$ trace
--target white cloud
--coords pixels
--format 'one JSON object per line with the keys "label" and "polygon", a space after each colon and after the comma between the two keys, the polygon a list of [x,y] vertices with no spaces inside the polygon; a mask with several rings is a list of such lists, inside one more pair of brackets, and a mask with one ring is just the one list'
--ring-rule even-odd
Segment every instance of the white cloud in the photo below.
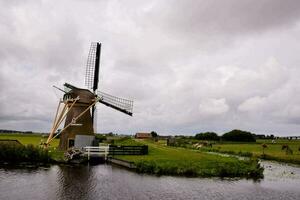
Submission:
{"label": "white cloud", "polygon": [[223,99],[206,99],[202,101],[199,105],[199,111],[201,114],[202,115],[210,117],[211,116],[220,115],[225,113],[229,110],[229,106],[226,103],[226,99],[222,98]]}
{"label": "white cloud", "polygon": [[266,98],[257,96],[253,97],[252,97],[243,102],[238,106],[238,110],[246,112],[249,111],[249,112],[256,111],[261,111],[261,110],[266,103]]}

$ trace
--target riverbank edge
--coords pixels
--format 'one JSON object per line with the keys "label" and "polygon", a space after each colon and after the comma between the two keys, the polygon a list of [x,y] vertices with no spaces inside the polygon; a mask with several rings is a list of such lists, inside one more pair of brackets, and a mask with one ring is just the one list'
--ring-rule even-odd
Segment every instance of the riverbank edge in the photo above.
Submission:
{"label": "riverbank edge", "polygon": [[[258,179],[263,178],[263,169],[259,164],[256,172],[249,172],[249,174],[238,176],[227,176],[226,174],[220,175],[210,174],[206,173],[206,174],[200,176],[190,172],[186,174],[181,174],[173,173],[172,171],[168,173],[155,173],[155,171],[152,172],[154,173],[149,173],[149,171],[144,171],[143,168],[132,161],[117,158],[109,157],[106,162],[110,164],[119,166],[135,172],[141,174],[146,174],[160,176],[164,175],[168,176],[189,177],[210,178],[216,177],[221,178],[242,178],[253,179],[257,180]],[[86,163],[73,163],[65,161],[58,161],[52,160],[49,162],[34,162],[36,163],[30,162],[16,162],[12,163],[6,162],[1,164],[0,167],[8,167],[27,168],[34,169],[42,167],[46,167],[47,168],[54,165],[86,165]]]}
{"label": "riverbank edge", "polygon": [[37,162],[23,161],[11,162],[1,161],[0,167],[3,166],[18,166],[23,167],[21,166],[28,167],[39,167],[55,165],[64,164],[70,164],[69,162],[62,160],[58,160],[50,159],[49,161],[45,162]]}
{"label": "riverbank edge", "polygon": [[112,157],[108,157],[107,160],[107,162],[112,164],[117,165],[128,169],[135,170],[136,168],[136,164],[135,166],[134,162],[125,160],[123,159],[116,158]]}
{"label": "riverbank edge", "polygon": [[212,169],[204,168],[200,173],[197,169],[188,166],[184,169],[176,168],[178,166],[167,166],[161,165],[154,161],[145,160],[141,161],[136,161],[128,160],[121,158],[110,157],[108,160],[109,163],[122,167],[140,174],[146,174],[160,176],[165,176],[188,177],[211,178],[243,178],[257,180],[263,178],[263,174],[264,168],[260,164],[259,159],[250,159],[245,162],[249,162],[249,165],[253,165],[251,170],[251,166],[247,172],[248,173],[236,173],[237,168],[231,168],[232,166],[222,164],[217,168]]}

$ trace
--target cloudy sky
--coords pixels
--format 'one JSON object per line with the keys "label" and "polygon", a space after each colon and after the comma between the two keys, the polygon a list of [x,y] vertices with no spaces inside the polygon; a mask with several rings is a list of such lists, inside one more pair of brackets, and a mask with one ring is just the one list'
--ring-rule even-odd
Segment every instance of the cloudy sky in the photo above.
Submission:
{"label": "cloudy sky", "polygon": [[100,78],[99,88],[104,92],[134,100],[134,116],[130,117],[102,105],[98,105],[98,115],[97,132],[134,133],[138,131],[149,131],[154,130],[161,134],[183,134],[190,135],[204,131],[215,131],[220,134],[236,128],[259,133],[281,135],[300,135],[300,15],[300,0],[226,0],[222,1],[212,0],[185,1],[169,0],[165,1],[155,0],[100,1],[92,0],[86,1],[62,0],[58,1],[2,0],[0,4],[0,129],[7,129],[42,131],[49,131],[61,93],[53,88],[52,84],[61,87],[65,81],[80,87],[84,87],[84,80],[86,60],[91,42],[98,41],[102,43]]}

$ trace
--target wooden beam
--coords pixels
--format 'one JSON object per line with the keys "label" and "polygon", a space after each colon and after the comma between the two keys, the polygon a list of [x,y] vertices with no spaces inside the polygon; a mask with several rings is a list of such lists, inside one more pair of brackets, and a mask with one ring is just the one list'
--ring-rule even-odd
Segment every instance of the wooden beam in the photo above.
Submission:
{"label": "wooden beam", "polygon": [[51,140],[49,139],[53,137],[53,130],[55,126],[57,119],[58,113],[61,103],[61,102],[60,100],[56,111],[55,118],[54,117],[53,125],[50,132],[49,136],[46,143],[48,143],[48,141]]}
{"label": "wooden beam", "polygon": [[53,137],[53,136],[55,132],[58,128],[59,126],[63,121],[72,108],[79,99],[79,97],[75,98],[73,102],[67,112],[66,113],[67,104],[65,104],[63,109],[61,113],[60,114],[60,115],[55,124],[54,128],[52,130],[46,143],[46,145],[50,145],[49,144],[56,136]]}
{"label": "wooden beam", "polygon": [[[76,121],[85,113],[88,111],[89,111],[89,109],[97,103],[99,99],[97,97],[94,102],[95,103],[93,103],[87,108],[76,117],[73,119]],[[49,142],[49,143],[59,135],[65,130],[72,125],[72,122],[70,123],[61,130],[60,133],[56,134]]]}
{"label": "wooden beam", "polygon": [[[64,113],[61,118],[58,122],[56,128],[56,130],[66,117],[67,115],[75,104],[79,99],[79,97],[78,97],[76,98],[75,98],[73,102],[67,112],[64,111]],[[67,104],[65,104],[65,109],[67,106]]]}

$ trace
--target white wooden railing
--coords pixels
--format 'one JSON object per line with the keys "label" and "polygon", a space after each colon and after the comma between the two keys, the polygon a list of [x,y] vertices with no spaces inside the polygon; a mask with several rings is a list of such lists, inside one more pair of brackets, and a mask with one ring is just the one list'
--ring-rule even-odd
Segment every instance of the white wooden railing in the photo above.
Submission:
{"label": "white wooden railing", "polygon": [[88,156],[88,160],[90,159],[90,155],[91,156],[105,157],[106,160],[107,158],[107,156],[109,152],[109,146],[87,146],[85,147],[84,148],[84,153]]}

